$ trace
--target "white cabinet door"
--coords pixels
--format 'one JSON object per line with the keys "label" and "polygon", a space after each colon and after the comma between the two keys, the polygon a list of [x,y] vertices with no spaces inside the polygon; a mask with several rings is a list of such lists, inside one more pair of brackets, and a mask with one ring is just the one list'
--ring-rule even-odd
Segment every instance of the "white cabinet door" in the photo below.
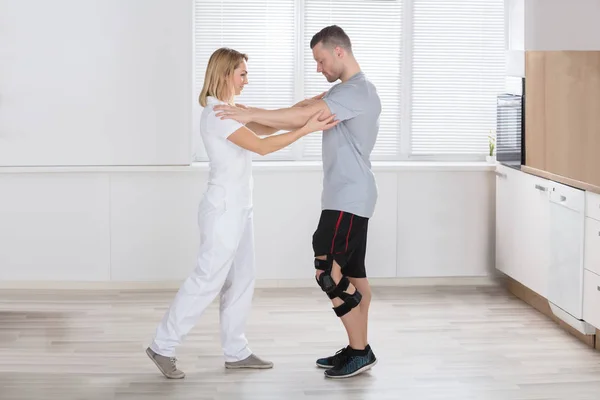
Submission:
{"label": "white cabinet door", "polygon": [[550,204],[548,195],[550,187],[550,181],[510,168],[499,165],[496,172],[496,268],[542,296],[547,297],[548,268],[550,260],[549,234],[550,230]]}
{"label": "white cabinet door", "polygon": [[550,262],[550,204],[549,197],[551,181],[524,173],[520,173],[518,181],[517,197],[518,201],[516,216],[517,225],[515,232],[517,243],[517,251],[520,282],[543,297],[547,297],[548,289],[548,274]]}
{"label": "white cabinet door", "polygon": [[513,230],[516,219],[515,214],[516,181],[518,180],[517,171],[507,167],[502,166],[498,166],[496,172],[496,268],[505,274],[517,280],[517,272],[515,262],[515,246],[516,244]]}

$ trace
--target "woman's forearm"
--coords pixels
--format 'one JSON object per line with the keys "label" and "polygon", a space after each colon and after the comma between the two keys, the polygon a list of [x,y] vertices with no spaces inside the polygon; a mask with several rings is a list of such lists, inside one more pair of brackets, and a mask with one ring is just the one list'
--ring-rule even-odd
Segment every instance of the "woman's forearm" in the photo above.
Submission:
{"label": "woman's forearm", "polygon": [[260,136],[266,136],[271,135],[279,131],[281,129],[279,129],[254,122],[250,122],[246,124],[247,128],[251,130]]}
{"label": "woman's forearm", "polygon": [[309,133],[311,133],[303,127],[302,128],[281,134],[271,136],[261,139],[258,153],[263,156],[272,153],[288,146]]}

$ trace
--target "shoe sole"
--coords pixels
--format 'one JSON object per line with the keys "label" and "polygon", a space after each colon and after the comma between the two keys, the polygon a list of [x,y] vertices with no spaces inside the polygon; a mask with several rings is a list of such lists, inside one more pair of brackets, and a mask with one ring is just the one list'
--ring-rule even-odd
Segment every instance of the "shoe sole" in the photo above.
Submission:
{"label": "shoe sole", "polygon": [[330,376],[326,374],[324,374],[326,378],[335,379],[340,379],[349,378],[357,375],[369,370],[370,369],[377,364],[377,360],[376,359],[373,363],[365,365],[365,366],[350,374],[341,376]]}
{"label": "shoe sole", "polygon": [[171,377],[166,374],[165,373],[149,351],[150,350],[146,349],[146,353],[147,355],[153,362],[157,367],[158,369],[166,378],[171,379],[182,379],[185,377],[185,373],[180,377]]}
{"label": "shoe sole", "polygon": [[237,366],[227,365],[226,363],[225,368],[228,369],[269,369],[273,368],[273,365],[243,365]]}
{"label": "shoe sole", "polygon": [[333,368],[333,365],[327,365],[316,363],[315,365],[320,368],[329,369]]}

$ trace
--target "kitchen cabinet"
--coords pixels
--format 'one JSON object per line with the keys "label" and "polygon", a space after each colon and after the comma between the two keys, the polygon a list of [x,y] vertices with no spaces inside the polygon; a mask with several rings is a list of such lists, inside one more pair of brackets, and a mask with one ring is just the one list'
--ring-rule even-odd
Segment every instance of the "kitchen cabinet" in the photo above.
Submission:
{"label": "kitchen cabinet", "polygon": [[556,175],[550,179],[557,180],[561,177],[600,188],[600,158],[597,153],[600,146],[600,114],[597,110],[600,106],[600,51],[528,51],[526,55],[526,83],[525,128],[526,166],[541,171]]}
{"label": "kitchen cabinet", "polygon": [[548,293],[547,298],[557,313],[556,308],[575,328],[580,324],[576,321],[582,320],[583,278],[584,249],[585,191],[576,188],[558,183],[553,183],[550,194],[550,248],[551,259],[549,272]]}
{"label": "kitchen cabinet", "polygon": [[550,262],[550,210],[549,191],[551,187],[551,181],[541,178],[507,167],[499,165],[496,171],[496,268],[540,295],[546,298],[548,289],[548,270]]}
{"label": "kitchen cabinet", "polygon": [[584,263],[584,285],[583,316],[584,320],[594,326],[595,328],[600,329],[600,195],[594,193],[586,192],[585,228]]}
{"label": "kitchen cabinet", "polygon": [[596,220],[591,218],[585,218],[585,234],[584,257],[584,267],[588,270],[600,275],[600,220]]}
{"label": "kitchen cabinet", "polygon": [[[586,293],[584,296],[584,243],[592,243],[591,239],[585,238],[584,217],[586,193],[582,190],[505,166],[499,165],[496,169],[497,180],[496,193],[496,268],[530,290],[548,301],[549,308],[555,316],[585,336],[594,334],[595,330],[584,319],[584,309],[590,314],[600,299],[599,294],[591,289],[599,287],[596,283],[597,278],[588,278]],[[594,263],[597,258],[596,251],[588,249],[588,264]],[[598,225],[589,224],[588,232]],[[595,210],[594,202],[588,209]],[[596,273],[588,276],[597,277]]]}
{"label": "kitchen cabinet", "polygon": [[496,216],[495,255],[496,259],[495,264],[497,269],[518,281],[516,268],[518,263],[518,258],[515,253],[516,243],[513,231],[514,231],[516,218],[516,210],[515,199],[517,191],[518,171],[506,167],[498,166],[496,170]]}
{"label": "kitchen cabinet", "polygon": [[585,213],[587,218],[591,218],[600,221],[600,194],[590,192],[586,192],[586,209]]}
{"label": "kitchen cabinet", "polygon": [[600,329],[600,276],[588,270],[584,270],[584,290],[583,313],[584,320],[593,326]]}
{"label": "kitchen cabinet", "polygon": [[520,260],[519,266],[523,284],[542,296],[547,297],[551,247],[550,236],[550,208],[549,193],[551,189],[551,181],[528,174],[520,172],[517,187],[517,196],[520,204],[516,207],[517,229],[516,236],[518,243],[517,249]]}

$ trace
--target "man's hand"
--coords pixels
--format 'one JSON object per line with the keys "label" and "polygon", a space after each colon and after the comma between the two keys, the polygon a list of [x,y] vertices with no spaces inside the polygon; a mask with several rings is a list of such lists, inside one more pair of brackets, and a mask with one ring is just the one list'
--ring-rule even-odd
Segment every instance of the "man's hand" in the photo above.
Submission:
{"label": "man's hand", "polygon": [[217,113],[215,115],[221,119],[232,119],[237,121],[243,124],[248,124],[246,123],[252,122],[252,116],[251,109],[245,106],[241,107],[220,104],[215,106],[214,109]]}
{"label": "man's hand", "polygon": [[322,93],[318,95],[311,98],[305,99],[293,105],[295,106],[292,107],[303,107],[308,106],[323,98],[326,93],[327,92],[322,92]]}

